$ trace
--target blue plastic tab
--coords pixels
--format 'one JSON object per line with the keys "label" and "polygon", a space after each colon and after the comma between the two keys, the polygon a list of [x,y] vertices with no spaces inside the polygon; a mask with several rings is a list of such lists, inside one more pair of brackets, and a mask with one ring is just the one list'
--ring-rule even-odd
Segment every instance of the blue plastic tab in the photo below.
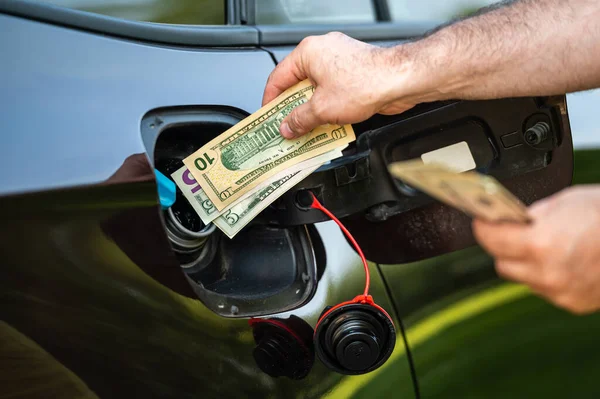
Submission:
{"label": "blue plastic tab", "polygon": [[159,198],[161,206],[164,209],[171,207],[174,203],[176,199],[176,187],[175,183],[159,171],[155,169],[155,173],[157,182]]}

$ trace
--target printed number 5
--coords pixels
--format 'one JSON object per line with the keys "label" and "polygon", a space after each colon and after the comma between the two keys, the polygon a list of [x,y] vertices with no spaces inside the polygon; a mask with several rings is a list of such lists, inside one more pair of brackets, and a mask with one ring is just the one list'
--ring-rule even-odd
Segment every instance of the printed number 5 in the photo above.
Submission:
{"label": "printed number 5", "polygon": [[230,210],[229,210],[223,215],[228,223],[228,224],[232,226],[236,224],[237,223],[239,219],[239,215],[238,215]]}
{"label": "printed number 5", "polygon": [[209,157],[208,153],[204,153],[202,157],[198,158],[194,161],[196,168],[201,171],[205,170],[206,168],[214,162],[214,158]]}

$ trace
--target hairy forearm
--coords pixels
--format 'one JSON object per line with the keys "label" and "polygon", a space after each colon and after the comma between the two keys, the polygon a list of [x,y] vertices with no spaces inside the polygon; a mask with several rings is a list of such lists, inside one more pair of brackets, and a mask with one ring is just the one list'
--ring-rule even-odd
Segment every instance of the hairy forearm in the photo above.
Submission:
{"label": "hairy forearm", "polygon": [[[420,102],[453,98],[470,99],[483,99],[537,95],[552,95],[600,87],[600,0],[521,0],[488,11],[445,27],[421,39],[398,47],[393,50],[395,59],[408,59],[413,75],[410,82],[416,99]],[[406,81],[400,90],[406,92]]]}

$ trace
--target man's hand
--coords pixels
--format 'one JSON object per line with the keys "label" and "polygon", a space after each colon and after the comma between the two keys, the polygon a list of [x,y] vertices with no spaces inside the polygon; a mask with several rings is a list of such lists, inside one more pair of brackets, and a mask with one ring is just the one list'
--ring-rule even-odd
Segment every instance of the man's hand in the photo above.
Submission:
{"label": "man's hand", "polygon": [[[376,113],[393,114],[402,112],[414,106],[418,100],[410,98],[412,63],[410,57],[403,58],[400,49],[380,48],[353,39],[340,33],[333,32],[326,35],[306,38],[272,72],[267,82],[263,98],[263,105],[272,100],[292,85],[308,78],[316,88],[310,101],[296,108],[281,124],[280,131],[284,137],[290,138],[304,134],[316,127],[325,123],[339,124],[356,123],[367,119]],[[405,95],[399,97],[394,91],[398,86],[403,86]]]}
{"label": "man's hand", "polygon": [[534,221],[531,225],[491,224],[476,220],[473,224],[475,235],[479,242],[496,260],[496,267],[498,274],[508,279],[527,284],[537,293],[559,306],[578,314],[589,313],[600,309],[600,244],[600,187],[592,186],[581,186],[567,189],[553,196],[533,204],[530,208],[530,213]]}

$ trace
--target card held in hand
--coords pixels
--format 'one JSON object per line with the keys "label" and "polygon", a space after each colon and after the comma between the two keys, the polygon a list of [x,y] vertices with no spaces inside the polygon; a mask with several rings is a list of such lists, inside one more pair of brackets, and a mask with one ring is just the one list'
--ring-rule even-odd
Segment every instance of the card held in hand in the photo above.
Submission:
{"label": "card held in hand", "polygon": [[482,219],[491,222],[506,222],[527,223],[531,221],[524,204],[509,191],[498,182],[495,178],[472,171],[458,173],[440,164],[424,164],[421,159],[391,163],[388,168],[392,176],[444,203],[463,211],[473,217]]}

